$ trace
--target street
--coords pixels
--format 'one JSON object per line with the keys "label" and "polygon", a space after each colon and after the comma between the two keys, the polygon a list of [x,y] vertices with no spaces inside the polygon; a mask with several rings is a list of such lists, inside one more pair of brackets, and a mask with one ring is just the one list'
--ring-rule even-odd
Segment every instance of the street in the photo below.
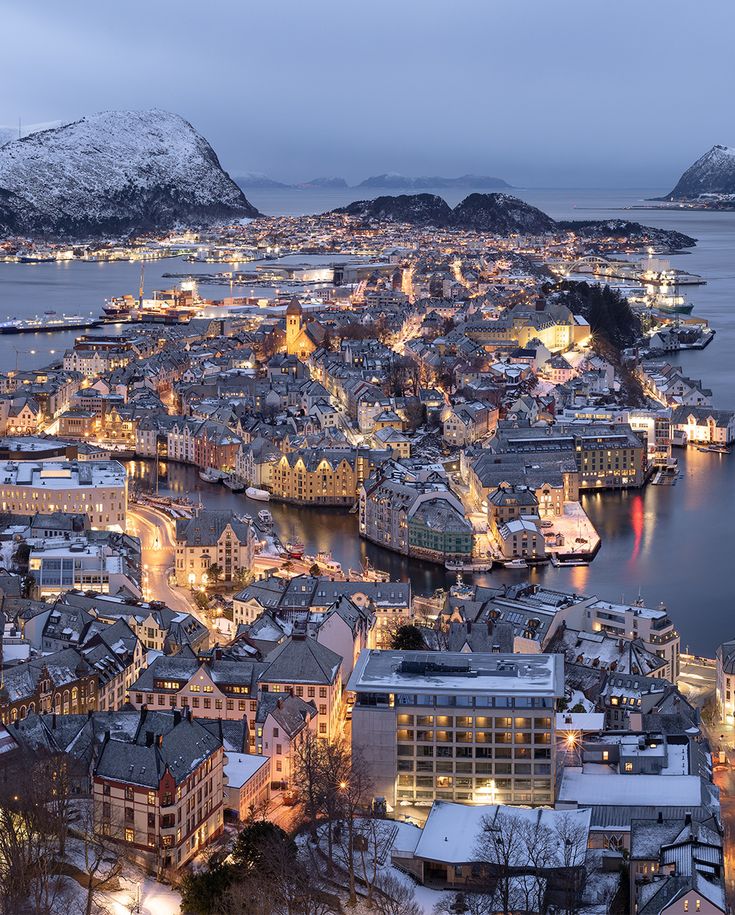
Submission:
{"label": "street", "polygon": [[173,571],[175,560],[175,546],[173,522],[157,511],[146,506],[136,504],[128,507],[128,532],[140,538],[142,550],[143,590],[145,599],[155,599],[163,602],[172,609],[181,612],[195,614],[205,625],[209,625],[182,590],[174,588],[169,582],[169,574]]}

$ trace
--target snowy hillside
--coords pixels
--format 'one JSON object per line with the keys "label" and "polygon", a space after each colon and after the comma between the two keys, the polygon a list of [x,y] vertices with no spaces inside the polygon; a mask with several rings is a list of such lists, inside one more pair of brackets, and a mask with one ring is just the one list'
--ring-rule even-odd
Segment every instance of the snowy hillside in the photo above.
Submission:
{"label": "snowy hillside", "polygon": [[186,120],[170,112],[154,110],[103,112],[54,129],[46,130],[0,145],[0,232],[73,237],[118,234],[185,224],[195,224],[260,215],[220,165],[210,145]]}
{"label": "snowy hillside", "polygon": [[735,194],[735,148],[715,145],[684,172],[676,186],[668,197],[672,199],[687,198],[695,198],[702,194]]}

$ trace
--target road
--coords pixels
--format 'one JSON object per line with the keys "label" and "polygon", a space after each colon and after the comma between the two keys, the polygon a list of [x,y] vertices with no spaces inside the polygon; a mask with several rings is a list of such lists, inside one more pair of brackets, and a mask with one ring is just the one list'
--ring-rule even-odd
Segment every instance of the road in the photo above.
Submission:
{"label": "road", "polygon": [[172,609],[179,612],[192,613],[204,623],[208,624],[182,590],[172,587],[169,581],[169,577],[174,568],[175,557],[174,523],[162,514],[147,506],[136,504],[128,507],[127,524],[128,532],[140,538],[142,550],[143,578],[144,596],[148,599],[154,599],[162,601]]}

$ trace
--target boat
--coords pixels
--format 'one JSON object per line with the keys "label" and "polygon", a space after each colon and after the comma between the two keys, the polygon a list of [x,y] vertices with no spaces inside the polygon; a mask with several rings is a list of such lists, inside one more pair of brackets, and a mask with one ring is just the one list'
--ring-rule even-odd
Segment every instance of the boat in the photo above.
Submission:
{"label": "boat", "polygon": [[0,323],[0,334],[44,333],[58,331],[85,329],[90,329],[98,327],[103,323],[100,319],[84,318],[78,315],[65,315],[56,318],[40,317],[28,319],[18,319]]}
{"label": "boat", "polygon": [[490,560],[479,560],[468,562],[446,561],[444,565],[447,571],[456,572],[485,573],[491,571],[494,561]]}
{"label": "boat", "polygon": [[298,541],[288,541],[285,545],[286,551],[290,559],[302,559],[304,555],[305,545]]}
{"label": "boat", "polygon": [[698,446],[697,451],[708,453],[730,454],[730,448],[723,444],[712,443],[702,446]]}
{"label": "boat", "polygon": [[555,553],[551,557],[551,562],[554,567],[568,567],[587,566],[591,563],[589,559],[579,558],[566,558],[560,559]]}
{"label": "boat", "polygon": [[237,493],[245,491],[245,486],[243,482],[233,475],[230,475],[223,480],[225,486],[233,492]]}
{"label": "boat", "polygon": [[224,477],[224,472],[212,468],[207,468],[199,472],[200,479],[206,482],[213,483],[221,482]]}
{"label": "boat", "polygon": [[516,558],[511,560],[506,561],[502,564],[506,567],[504,568],[519,569],[528,569],[528,564],[525,559],[520,558]]}
{"label": "boat", "polygon": [[270,501],[270,494],[268,491],[254,487],[247,487],[245,490],[245,494],[248,498],[259,501]]}
{"label": "boat", "polygon": [[264,509],[258,512],[258,519],[260,523],[264,526],[271,526],[273,522],[272,514],[267,510]]}

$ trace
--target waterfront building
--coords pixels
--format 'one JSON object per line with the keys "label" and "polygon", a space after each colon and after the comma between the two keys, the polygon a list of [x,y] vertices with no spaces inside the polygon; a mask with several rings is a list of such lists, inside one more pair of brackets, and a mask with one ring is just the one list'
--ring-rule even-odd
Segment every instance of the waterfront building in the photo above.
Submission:
{"label": "waterfront building", "polygon": [[648,468],[645,444],[627,424],[602,425],[558,424],[541,429],[502,421],[499,425],[497,434],[490,444],[490,450],[496,453],[511,452],[524,455],[527,460],[539,454],[548,457],[550,452],[574,455],[578,476],[578,486],[581,491],[603,489],[638,488],[645,484]]}
{"label": "waterfront building", "polygon": [[560,655],[538,655],[370,650],[362,653],[347,688],[356,695],[352,721],[352,749],[364,758],[376,795],[384,797],[392,808],[404,803],[425,805],[441,798],[469,804],[506,803],[542,805],[555,803],[555,701],[564,695],[564,661]]}
{"label": "waterfront building", "polygon": [[735,411],[718,410],[708,407],[679,406],[674,409],[672,415],[672,425],[679,444],[707,444],[730,445],[735,441]]}
{"label": "waterfront building", "polygon": [[271,497],[282,501],[331,505],[353,505],[356,501],[359,488],[377,466],[390,458],[390,450],[377,451],[364,448],[309,448],[284,454],[271,468]]}
{"label": "waterfront building", "polygon": [[0,467],[0,507],[4,511],[16,514],[28,514],[61,512],[87,514],[92,528],[124,530],[126,526],[127,496],[127,477],[125,468],[117,461],[49,461],[44,462],[26,461],[9,461]]}
{"label": "waterfront building", "polygon": [[502,486],[489,495],[487,501],[489,531],[493,536],[505,559],[523,558],[533,560],[545,559],[546,553],[546,546],[543,534],[539,527],[538,499],[530,488],[522,486]]}
{"label": "waterfront building", "polygon": [[716,652],[716,696],[721,718],[730,720],[735,715],[735,640],[730,640],[719,645]]}
{"label": "waterfront building", "polygon": [[124,847],[126,853],[155,870],[157,874],[171,876],[223,832],[224,781],[223,768],[225,757],[222,742],[198,721],[176,710],[167,714],[141,709],[138,726],[132,736],[117,731],[113,737],[109,732],[99,752],[93,775],[93,806],[96,829]]}
{"label": "waterfront building", "polygon": [[399,553],[440,563],[448,561],[470,561],[473,550],[473,532],[461,502],[447,487],[443,481],[425,481],[417,479],[400,465],[391,464],[385,471],[379,471],[361,486],[359,501],[359,534],[373,542]]}
{"label": "waterfront building", "polygon": [[220,574],[213,581],[233,582],[241,571],[248,571],[252,568],[257,538],[253,526],[248,522],[242,520],[231,511],[200,511],[193,519],[179,519],[176,523],[176,558],[175,571],[177,584],[181,587],[195,587],[208,584],[210,576],[210,568],[216,566]]}

